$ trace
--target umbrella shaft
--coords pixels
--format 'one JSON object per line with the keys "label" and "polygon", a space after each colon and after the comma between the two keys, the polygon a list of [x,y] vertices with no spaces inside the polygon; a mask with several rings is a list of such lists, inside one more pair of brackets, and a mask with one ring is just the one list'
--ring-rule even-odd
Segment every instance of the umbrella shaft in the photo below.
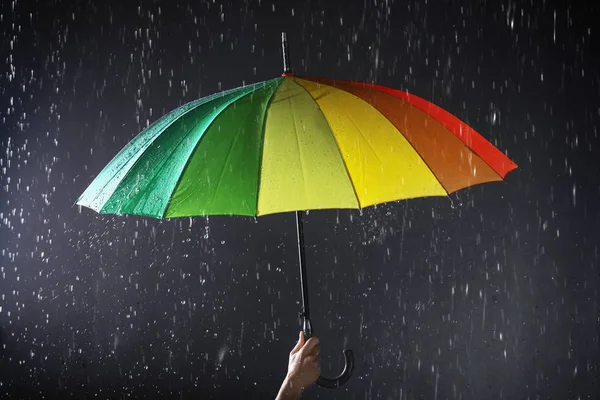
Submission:
{"label": "umbrella shaft", "polygon": [[303,219],[302,211],[296,211],[297,236],[298,238],[298,248],[300,271],[300,278],[302,293],[302,306],[303,330],[306,338],[312,337],[312,325],[310,319],[310,314],[308,296],[308,292],[306,272],[305,261]]}

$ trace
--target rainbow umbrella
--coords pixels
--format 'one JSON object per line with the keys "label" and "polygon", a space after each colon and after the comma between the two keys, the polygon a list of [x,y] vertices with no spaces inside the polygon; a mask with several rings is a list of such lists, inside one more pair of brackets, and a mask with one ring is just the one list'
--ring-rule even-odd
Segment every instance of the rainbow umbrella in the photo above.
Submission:
{"label": "rainbow umbrella", "polygon": [[[302,223],[302,211],[316,209],[356,209],[390,201],[429,196],[445,196],[472,185],[501,180],[517,166],[500,151],[466,124],[434,104],[406,92],[374,84],[297,76],[290,72],[285,34],[283,34],[284,74],[275,79],[218,93],[183,105],[156,121],[125,146],[92,182],[76,203],[104,214],[131,214],[162,218],[219,215],[257,216],[296,211],[303,305],[303,328],[307,337],[312,335],[307,292]],[[344,350],[346,365],[342,374],[332,379],[321,377],[317,383],[325,387],[337,387],[349,380],[354,362],[352,351]]]}

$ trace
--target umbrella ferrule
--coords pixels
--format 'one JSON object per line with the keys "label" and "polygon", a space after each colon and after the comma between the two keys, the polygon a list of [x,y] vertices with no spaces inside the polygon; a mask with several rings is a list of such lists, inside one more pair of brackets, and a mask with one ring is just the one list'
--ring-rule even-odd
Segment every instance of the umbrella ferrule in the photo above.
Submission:
{"label": "umbrella ferrule", "polygon": [[287,38],[286,32],[282,32],[282,45],[283,65],[284,69],[283,74],[284,76],[289,75],[291,75],[291,68],[289,58],[289,54]]}

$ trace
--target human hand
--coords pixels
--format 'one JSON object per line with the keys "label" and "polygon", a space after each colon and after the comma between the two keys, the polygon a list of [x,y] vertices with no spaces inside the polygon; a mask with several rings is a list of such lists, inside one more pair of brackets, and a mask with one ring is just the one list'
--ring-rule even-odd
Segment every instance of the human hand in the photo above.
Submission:
{"label": "human hand", "polygon": [[318,337],[311,337],[306,341],[303,333],[301,330],[296,346],[291,350],[289,358],[288,371],[286,379],[292,387],[303,389],[309,386],[315,382],[319,376],[321,371],[320,366],[320,346]]}

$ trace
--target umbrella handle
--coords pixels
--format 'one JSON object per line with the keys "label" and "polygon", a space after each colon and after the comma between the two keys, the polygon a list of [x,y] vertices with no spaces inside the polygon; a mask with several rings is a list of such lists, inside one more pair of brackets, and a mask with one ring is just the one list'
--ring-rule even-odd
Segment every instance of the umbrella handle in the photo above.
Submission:
{"label": "umbrella handle", "polygon": [[[344,349],[343,353],[345,361],[345,365],[343,370],[336,378],[327,378],[320,375],[316,382],[318,386],[331,389],[337,388],[345,384],[350,378],[353,372],[355,359],[353,351],[349,349]],[[305,316],[304,317],[303,329],[306,340],[312,336],[312,325],[310,319]]]}
{"label": "umbrella handle", "polygon": [[343,352],[345,360],[345,365],[343,370],[340,375],[334,378],[328,378],[321,376],[317,379],[317,385],[321,387],[332,389],[337,388],[345,384],[350,378],[353,372],[354,366],[354,355],[352,350],[346,349]]}

